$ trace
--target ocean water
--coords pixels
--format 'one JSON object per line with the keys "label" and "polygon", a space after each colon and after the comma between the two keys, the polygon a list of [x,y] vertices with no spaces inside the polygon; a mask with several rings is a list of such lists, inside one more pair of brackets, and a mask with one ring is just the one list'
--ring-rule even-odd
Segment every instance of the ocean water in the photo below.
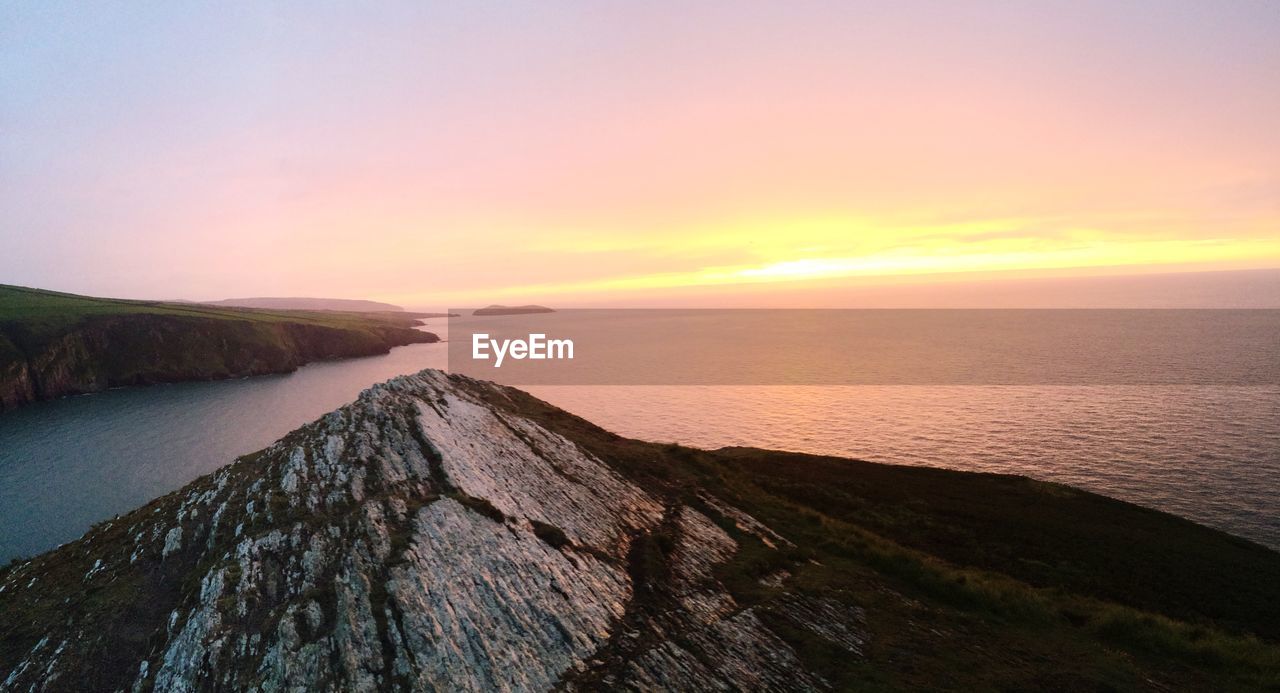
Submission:
{"label": "ocean water", "polygon": [[[743,445],[847,456],[882,462],[1021,474],[1066,483],[1177,514],[1280,549],[1280,385],[1275,384],[1280,359],[1271,360],[1274,314],[1257,314],[1262,326],[1244,319],[1244,339],[1232,339],[1215,314],[1199,329],[1178,328],[1200,341],[1191,352],[1213,356],[1184,379],[1206,383],[1142,384],[1119,382],[988,384],[956,384],[530,385],[531,393],[626,436],[712,448]],[[0,560],[37,553],[79,536],[91,525],[177,488],[353,399],[363,388],[396,375],[449,364],[445,343],[401,347],[384,356],[309,365],[290,375],[124,389],[36,404],[0,416]],[[760,349],[784,369],[805,355],[767,345]],[[1231,378],[1201,377],[1223,359],[1235,365]],[[773,316],[765,334],[793,335],[784,318]],[[1238,376],[1241,368],[1255,375],[1256,385]],[[426,328],[447,335],[448,327],[434,322]],[[876,349],[899,352],[877,337]],[[1242,317],[1227,316],[1238,329]]]}
{"label": "ocean water", "polygon": [[0,415],[0,563],[16,556],[33,555],[79,536],[94,523],[148,502],[228,463],[240,456],[267,446],[286,433],[349,402],[368,386],[402,374],[445,365],[443,344],[417,344],[393,349],[389,355],[310,364],[291,374],[264,376],[235,380],[126,388],[29,405]]}
{"label": "ocean water", "polygon": [[1280,550],[1280,386],[969,386],[538,386],[526,388],[536,395],[624,436],[703,447],[750,446],[850,457],[897,464],[937,466],[969,471],[1011,473],[1064,483],[1177,514]]}

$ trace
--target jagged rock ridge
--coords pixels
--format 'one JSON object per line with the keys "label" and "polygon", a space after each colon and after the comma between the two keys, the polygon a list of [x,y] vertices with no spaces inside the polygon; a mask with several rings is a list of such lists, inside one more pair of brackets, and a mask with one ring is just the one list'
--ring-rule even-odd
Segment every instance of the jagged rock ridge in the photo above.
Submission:
{"label": "jagged rock ridge", "polygon": [[[11,628],[0,656],[0,689],[265,690],[509,690],[592,689],[602,686],[648,689],[820,689],[827,686],[767,624],[758,608],[738,604],[715,573],[740,550],[728,528],[774,546],[788,541],[746,513],[710,495],[681,495],[643,487],[567,438],[504,406],[506,389],[431,370],[375,386],[350,404],[259,452],[89,533],[81,540],[0,574],[0,600],[33,624]],[[788,593],[770,613],[857,658],[866,642],[861,610],[833,600]]]}

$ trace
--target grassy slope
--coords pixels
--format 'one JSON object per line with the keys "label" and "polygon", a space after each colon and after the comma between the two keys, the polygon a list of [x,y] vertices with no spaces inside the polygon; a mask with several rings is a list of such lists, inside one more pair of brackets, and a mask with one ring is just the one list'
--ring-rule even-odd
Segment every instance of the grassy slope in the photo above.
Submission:
{"label": "grassy slope", "polygon": [[[513,389],[509,401],[494,402],[561,432],[646,487],[681,496],[693,504],[705,490],[743,508],[796,543],[797,548],[772,548],[728,525],[744,548],[720,575],[741,603],[758,605],[768,618],[769,603],[787,589],[840,598],[867,610],[872,640],[865,661],[853,658],[780,623],[773,624],[811,664],[842,688],[987,690],[1280,689],[1280,553],[1170,515],[1059,485],[1018,477],[888,465],[741,448],[708,451],[624,439]],[[762,585],[758,579],[783,569],[792,574],[781,588]]]}
{"label": "grassy slope", "polygon": [[358,329],[374,324],[413,326],[413,318],[396,312],[353,313],[349,312],[257,309],[192,304],[90,297],[0,284],[0,322],[20,322],[41,333],[51,333],[65,329],[88,317],[133,314],[142,314],[272,323],[289,322]]}
{"label": "grassy slope", "polygon": [[393,312],[362,313],[234,308],[190,304],[96,298],[27,288],[0,285],[0,410],[30,400],[101,389],[105,387],[193,379],[209,379],[288,371],[310,360],[382,353],[394,346],[434,340],[434,336],[412,329],[417,322],[413,315]]}

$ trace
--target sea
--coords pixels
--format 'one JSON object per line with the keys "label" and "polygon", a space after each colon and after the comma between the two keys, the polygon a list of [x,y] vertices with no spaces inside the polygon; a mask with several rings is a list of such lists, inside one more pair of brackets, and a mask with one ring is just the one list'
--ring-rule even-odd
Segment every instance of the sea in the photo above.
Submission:
{"label": "sea", "polygon": [[[590,377],[516,382],[535,395],[624,436],[703,447],[750,446],[850,457],[885,463],[1024,475],[1067,484],[1179,515],[1280,551],[1280,311],[1207,311],[1143,318],[1167,331],[1146,350],[1140,333],[1125,333],[1126,348],[1098,350],[1096,335],[1134,321],[1107,311],[987,317],[1005,327],[977,330],[958,312],[804,314],[785,311],[733,314],[733,330],[716,314],[715,331],[692,330],[707,365],[743,358],[742,345],[750,344],[751,377],[697,376],[700,368],[668,369],[650,364],[636,370],[656,377],[601,378],[598,359]],[[383,356],[309,364],[292,374],[122,389],[37,403],[0,415],[0,562],[36,554],[76,538],[92,525],[175,489],[348,402],[369,385],[422,368],[458,368],[460,338],[481,329],[496,333],[531,316],[429,320],[424,328],[454,340],[400,347]],[[561,315],[547,324],[549,333],[589,335],[577,347],[630,342],[630,333],[600,342],[600,314]],[[817,330],[824,344],[845,345],[834,367],[829,346],[811,353],[797,346],[796,334]],[[1048,335],[1030,345],[989,337],[1008,333],[1008,320],[1031,320],[1020,333]],[[1083,351],[1124,353],[1121,368],[1115,366],[1081,357]],[[979,342],[952,339],[945,325],[963,324]],[[893,367],[846,372],[865,362],[885,363],[886,354],[896,355]],[[681,331],[644,330],[648,338],[678,339]],[[670,315],[638,317],[641,325],[670,324]],[[637,319],[611,319],[634,332]],[[902,361],[902,353],[922,360],[918,369]],[[904,319],[917,327],[899,330]],[[974,370],[972,364],[999,364]]]}

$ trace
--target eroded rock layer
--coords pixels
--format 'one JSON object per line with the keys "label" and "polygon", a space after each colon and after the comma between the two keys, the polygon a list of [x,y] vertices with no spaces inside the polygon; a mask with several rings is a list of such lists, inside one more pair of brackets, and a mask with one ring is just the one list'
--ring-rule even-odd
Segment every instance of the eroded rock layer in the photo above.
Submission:
{"label": "eroded rock layer", "polygon": [[[787,540],[745,513],[714,498],[642,488],[605,460],[591,455],[568,438],[501,405],[508,391],[488,384],[427,370],[368,389],[357,401],[174,494],[96,528],[80,540],[0,574],[0,605],[9,618],[0,652],[0,690],[530,690],[616,688],[691,690],[821,689],[826,686],[770,628],[759,607],[739,605],[717,579],[716,570],[740,551],[734,534],[775,545]],[[769,613],[857,656],[865,640],[859,609],[792,594]]]}

